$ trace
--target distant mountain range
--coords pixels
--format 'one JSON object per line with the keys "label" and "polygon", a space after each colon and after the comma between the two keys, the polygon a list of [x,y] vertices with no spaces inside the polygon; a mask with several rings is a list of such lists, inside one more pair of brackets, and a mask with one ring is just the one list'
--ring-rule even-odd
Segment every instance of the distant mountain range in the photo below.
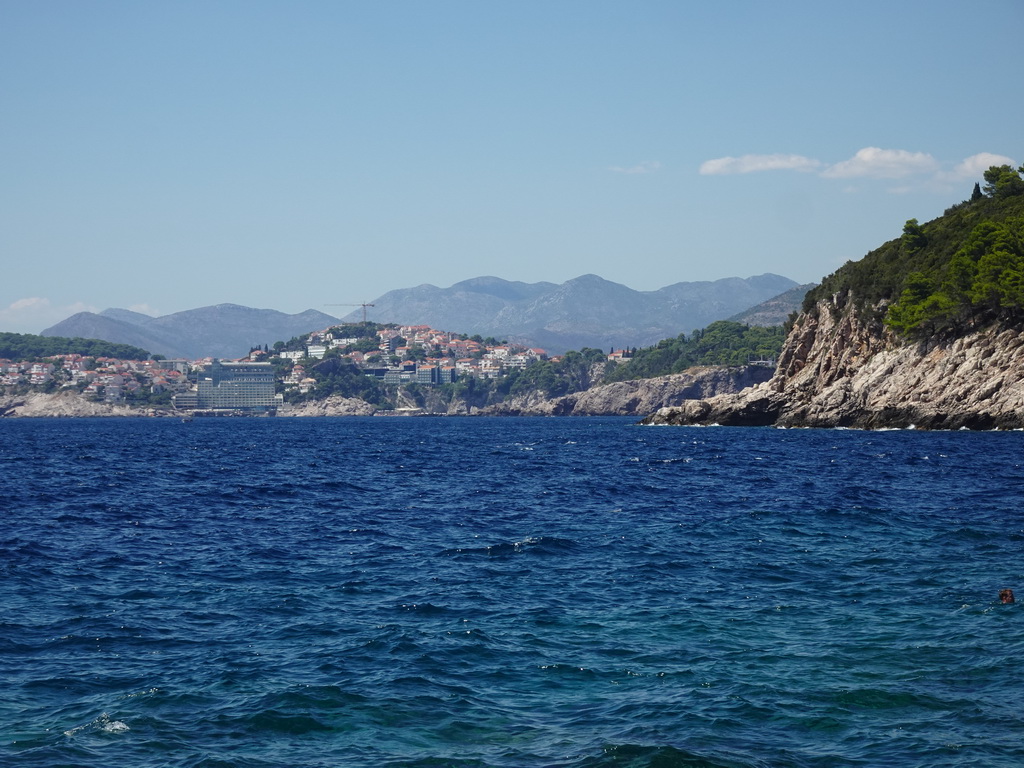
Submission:
{"label": "distant mountain range", "polygon": [[[493,277],[477,277],[443,289],[430,285],[391,291],[373,301],[367,319],[382,323],[431,326],[439,329],[500,338],[557,353],[571,349],[641,347],[704,327],[714,321],[729,318],[769,300],[748,323],[771,325],[781,323],[799,305],[807,288],[779,275],[766,274],[748,278],[727,278],[711,282],[682,282],[653,291],[637,291],[594,275],[584,275],[561,284],[512,282]],[[339,318],[311,309],[292,315],[273,310],[221,304],[157,317],[116,308],[97,313],[81,312],[43,331],[41,335],[92,338],[132,345],[173,358],[242,357],[253,346],[275,343],[340,323]],[[347,322],[362,321],[362,308],[342,319]]]}
{"label": "distant mountain range", "polygon": [[[797,282],[772,273],[746,278],[728,278],[707,282],[681,282],[653,291],[637,291],[594,275],[584,275],[561,284],[512,282],[493,277],[477,277],[442,289],[426,283],[417,287],[391,291],[374,300],[368,319],[411,325],[425,324],[440,329],[480,334],[543,348],[555,354],[571,349],[650,346],[663,339],[702,328],[715,321],[725,319],[797,287]],[[801,295],[770,325],[783,322],[802,300]],[[361,320],[362,310],[354,311],[343,319],[350,322]]]}
{"label": "distant mountain range", "polygon": [[219,304],[154,318],[137,312],[114,308],[98,313],[84,312],[76,314],[43,331],[41,335],[92,338],[133,345],[170,358],[200,359],[204,357],[237,358],[245,355],[254,346],[274,343],[340,323],[339,319],[312,309],[296,314],[288,314],[268,309],[255,309],[233,304]]}

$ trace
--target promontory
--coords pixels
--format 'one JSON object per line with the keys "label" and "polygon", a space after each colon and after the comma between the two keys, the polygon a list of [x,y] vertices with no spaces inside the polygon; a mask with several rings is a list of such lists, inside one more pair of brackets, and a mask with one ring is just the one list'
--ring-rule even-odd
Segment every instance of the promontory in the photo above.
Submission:
{"label": "promontory", "polygon": [[1024,167],[999,166],[985,172],[985,186],[976,185],[972,198],[949,208],[942,216],[921,226],[914,218],[906,222],[902,235],[854,262],[848,262],[808,294],[801,313],[793,320],[772,379],[737,393],[690,401],[662,409],[644,419],[645,424],[816,427],[963,429],[1024,429],[1024,178]]}

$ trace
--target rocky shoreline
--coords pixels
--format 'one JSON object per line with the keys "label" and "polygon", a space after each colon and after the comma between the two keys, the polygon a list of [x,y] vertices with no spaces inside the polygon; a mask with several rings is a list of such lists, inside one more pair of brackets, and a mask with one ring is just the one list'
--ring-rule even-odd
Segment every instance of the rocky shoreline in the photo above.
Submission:
{"label": "rocky shoreline", "polygon": [[0,418],[31,417],[118,417],[181,416],[164,409],[145,409],[90,400],[75,392],[61,392],[51,393],[32,392],[21,395],[0,395]]}
{"label": "rocky shoreline", "polygon": [[375,406],[363,400],[356,398],[347,398],[337,395],[332,395],[322,400],[309,401],[296,405],[286,405],[278,411],[278,417],[319,417],[328,416],[335,417],[372,415],[378,410]]}
{"label": "rocky shoreline", "polygon": [[[395,411],[383,411],[361,399],[333,395],[326,398],[282,407],[277,417],[334,417],[380,415],[513,416],[586,416],[615,415],[641,417],[668,406],[677,406],[690,400],[737,392],[770,379],[771,370],[762,366],[740,367],[701,367],[668,376],[600,385],[584,391],[550,399],[539,392],[532,392],[498,404],[484,407],[470,406],[459,399],[450,403],[428,402],[419,405],[408,398],[400,398]],[[33,393],[14,396],[0,396],[0,417],[182,417],[187,413],[166,409],[144,409],[92,401],[75,392]]]}
{"label": "rocky shoreline", "polygon": [[723,366],[694,367],[681,373],[649,379],[633,380],[595,386],[584,391],[554,398],[546,398],[535,392],[478,410],[480,415],[578,416],[620,415],[641,417],[666,407],[677,406],[685,402],[720,395],[737,393],[770,379],[773,370],[762,366],[727,367]]}
{"label": "rocky shoreline", "polygon": [[775,374],[769,381],[739,393],[696,400],[661,409],[641,421],[645,424],[750,426],[953,429],[1024,429],[1024,337],[1018,330],[994,326],[954,340],[904,344],[880,323],[866,318],[852,303],[841,306],[832,301],[819,304],[816,311],[799,316],[785,343]]}

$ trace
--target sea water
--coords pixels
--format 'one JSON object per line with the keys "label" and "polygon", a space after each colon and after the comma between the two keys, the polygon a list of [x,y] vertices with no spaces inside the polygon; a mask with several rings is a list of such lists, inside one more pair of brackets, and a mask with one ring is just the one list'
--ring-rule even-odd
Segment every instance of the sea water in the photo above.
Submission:
{"label": "sea water", "polygon": [[997,600],[999,588],[1024,589],[1024,434],[638,427],[627,419],[355,419],[0,420],[0,764],[25,767],[514,766],[1019,766],[1024,764],[1024,612]]}

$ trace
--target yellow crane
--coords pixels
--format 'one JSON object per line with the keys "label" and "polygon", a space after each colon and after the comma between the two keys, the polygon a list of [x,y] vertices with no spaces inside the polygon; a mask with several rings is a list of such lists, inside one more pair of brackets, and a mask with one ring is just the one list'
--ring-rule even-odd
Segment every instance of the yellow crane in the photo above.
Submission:
{"label": "yellow crane", "polygon": [[363,323],[367,323],[367,317],[366,308],[376,306],[372,303],[357,303],[353,304],[343,303],[338,304],[328,304],[325,306],[344,306],[353,307],[358,306],[362,307]]}

